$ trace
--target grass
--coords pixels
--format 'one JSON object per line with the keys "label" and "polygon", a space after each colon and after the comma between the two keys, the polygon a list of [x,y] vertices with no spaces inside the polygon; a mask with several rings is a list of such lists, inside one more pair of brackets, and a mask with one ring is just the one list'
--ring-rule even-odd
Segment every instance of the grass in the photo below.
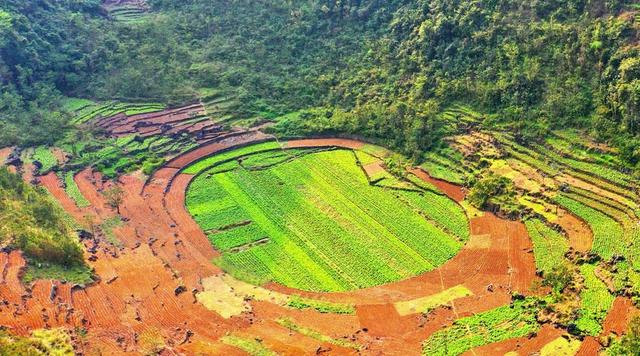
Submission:
{"label": "grass", "polygon": [[545,273],[551,272],[555,266],[560,266],[564,260],[564,254],[569,250],[568,242],[566,238],[558,232],[545,225],[540,219],[528,219],[525,223],[533,244],[536,264],[537,269]]}
{"label": "grass", "polygon": [[[294,288],[317,291],[336,291],[356,289],[400,280],[435,268],[454,256],[461,246],[460,238],[447,231],[459,231],[462,236],[467,236],[468,223],[461,209],[454,203],[447,205],[441,196],[430,193],[429,198],[442,206],[416,202],[426,198],[418,192],[410,199],[399,199],[395,191],[369,185],[366,177],[357,165],[353,154],[345,149],[309,154],[264,170],[251,171],[240,168],[223,173],[213,174],[206,171],[193,181],[187,193],[187,208],[205,232],[248,221],[252,224],[239,227],[252,235],[244,236],[225,231],[226,238],[217,234],[210,236],[214,245],[223,251],[233,245],[232,240],[240,244],[265,238],[269,239],[267,243],[234,252],[226,252],[216,262],[232,274],[256,283],[275,281]],[[231,157],[263,151],[252,146],[241,148],[239,153],[225,152],[222,159],[215,156],[208,159],[209,163],[219,163]],[[458,209],[455,221],[464,227],[451,225],[451,229],[444,229],[432,220],[450,219],[446,209]],[[205,165],[200,162],[191,172],[204,170]]]}
{"label": "grass", "polygon": [[55,356],[66,356],[74,354],[71,337],[64,329],[60,328],[54,329],[38,329],[33,331],[30,336],[24,337],[13,335],[5,330],[0,330],[0,355],[23,355],[36,356],[40,355]]}
{"label": "grass", "polygon": [[430,161],[428,161],[421,164],[419,168],[423,168],[426,171],[434,178],[446,181],[452,183],[461,185],[465,183],[465,178],[462,174],[449,168]]}
{"label": "grass", "polygon": [[286,328],[290,330],[325,343],[329,343],[335,345],[356,350],[360,350],[361,346],[357,343],[351,342],[346,339],[339,339],[328,336],[321,333],[313,329],[298,325],[292,319],[284,318],[276,320],[277,323]]}
{"label": "grass", "polygon": [[467,288],[462,285],[458,285],[433,295],[428,296],[407,301],[404,301],[395,303],[395,307],[399,314],[402,316],[418,313],[426,313],[440,306],[446,305],[456,299],[473,295],[473,293]]}
{"label": "grass", "polygon": [[599,335],[602,330],[602,323],[607,315],[614,301],[614,296],[610,294],[605,284],[596,277],[595,272],[595,266],[588,264],[584,264],[579,268],[584,278],[584,288],[580,294],[581,302],[581,308],[579,312],[580,316],[575,323],[577,328],[586,335],[595,336]]}
{"label": "grass", "polygon": [[122,226],[122,221],[120,216],[115,216],[104,221],[100,226],[103,231],[108,242],[115,246],[121,246],[121,243],[116,236],[114,230],[118,227]]}
{"label": "grass", "polygon": [[550,342],[543,347],[540,351],[540,356],[546,356],[569,355],[576,355],[581,345],[581,341],[573,339],[568,339],[561,336]]}
{"label": "grass", "polygon": [[306,298],[293,295],[287,303],[287,306],[293,308],[302,310],[309,309],[313,309],[321,313],[344,314],[355,314],[355,308],[353,305],[349,304],[334,303]]}
{"label": "grass", "polygon": [[230,335],[229,336],[225,336],[220,339],[222,343],[236,347],[244,351],[252,356],[274,356],[278,354],[270,350],[263,345],[262,342],[256,339],[251,339]]}
{"label": "grass", "polygon": [[86,284],[92,282],[92,278],[93,274],[87,265],[79,265],[67,267],[60,265],[41,263],[29,263],[26,268],[22,277],[22,281],[28,284],[37,280],[43,279],[46,280],[50,279],[64,281],[75,284]]}
{"label": "grass", "polygon": [[473,348],[514,338],[523,337],[535,332],[539,329],[535,316],[537,308],[531,300],[515,301],[512,305],[503,306],[492,310],[454,321],[453,325],[431,335],[423,345],[423,355],[459,355]]}

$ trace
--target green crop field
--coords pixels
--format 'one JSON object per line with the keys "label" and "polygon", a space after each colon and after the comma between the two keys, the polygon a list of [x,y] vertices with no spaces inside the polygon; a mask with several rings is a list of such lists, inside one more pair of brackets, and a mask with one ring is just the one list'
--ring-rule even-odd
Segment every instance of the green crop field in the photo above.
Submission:
{"label": "green crop field", "polygon": [[[351,150],[310,150],[305,154],[298,150],[285,151],[291,159],[283,159],[283,151],[274,149],[275,142],[245,147],[216,155],[193,165],[185,171],[191,173],[202,172],[193,181],[187,193],[187,208],[208,236],[215,247],[224,253],[216,263],[237,277],[248,279],[255,283],[275,281],[294,288],[317,291],[339,291],[366,287],[403,279],[435,268],[455,255],[469,235],[468,221],[461,207],[444,196],[414,187],[415,192],[370,185]],[[251,164],[248,169],[239,164],[234,159]]]}
{"label": "green crop field", "polygon": [[605,259],[610,259],[614,254],[625,255],[626,250],[625,235],[622,226],[613,219],[601,212],[563,195],[558,195],[555,200],[557,203],[566,208],[574,214],[586,221],[592,230],[594,238],[592,250]]}
{"label": "green crop field", "polygon": [[581,266],[580,271],[584,278],[584,290],[580,293],[581,303],[581,308],[579,312],[580,317],[576,321],[577,328],[588,335],[597,336],[602,330],[602,323],[613,303],[614,297],[609,292],[605,284],[596,276],[595,272],[596,266],[585,264]]}
{"label": "green crop field", "polygon": [[65,190],[71,199],[75,202],[78,207],[83,208],[90,206],[90,202],[82,195],[74,179],[74,171],[69,171],[63,177],[65,185]]}
{"label": "green crop field", "polygon": [[58,163],[57,159],[53,153],[50,148],[43,146],[38,146],[34,151],[32,155],[32,160],[37,161],[42,165],[38,172],[40,174],[45,174],[52,170]]}
{"label": "green crop field", "polygon": [[423,345],[423,355],[458,355],[475,347],[498,342],[508,339],[526,336],[537,331],[539,327],[535,318],[536,308],[531,301],[515,301],[514,304],[501,307],[479,314],[457,320],[450,326],[431,335]]}
{"label": "green crop field", "polygon": [[534,254],[537,268],[545,273],[551,272],[554,266],[560,266],[564,260],[564,255],[568,250],[568,243],[566,238],[558,232],[548,227],[540,219],[531,219],[524,222],[531,238],[534,248]]}

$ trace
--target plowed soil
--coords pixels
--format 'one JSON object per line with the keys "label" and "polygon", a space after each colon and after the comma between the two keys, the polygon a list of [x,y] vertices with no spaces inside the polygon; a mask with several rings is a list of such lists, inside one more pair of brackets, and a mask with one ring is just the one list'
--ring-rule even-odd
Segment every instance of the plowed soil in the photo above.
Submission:
{"label": "plowed soil", "polygon": [[[114,230],[119,246],[112,246],[98,235],[86,245],[98,244],[94,261],[87,262],[95,269],[99,281],[87,286],[74,286],[51,281],[38,281],[28,289],[19,282],[19,275],[25,263],[19,252],[0,253],[0,324],[22,334],[41,327],[63,326],[73,330],[86,330],[86,336],[79,338],[75,348],[81,353],[140,354],[146,352],[149,337],[161,340],[167,354],[180,353],[190,354],[207,353],[242,354],[241,350],[225,344],[220,338],[225,335],[261,340],[264,346],[285,354],[308,354],[330,350],[332,354],[354,354],[355,350],[326,341],[334,338],[358,343],[363,354],[415,355],[421,352],[421,343],[433,333],[459,318],[508,304],[513,291],[531,295],[530,286],[537,280],[531,243],[523,223],[501,219],[489,213],[470,220],[472,236],[460,253],[438,269],[400,282],[344,293],[307,293],[272,284],[265,287],[273,290],[328,301],[355,304],[355,315],[322,314],[312,309],[300,310],[286,307],[274,301],[248,300],[251,311],[226,319],[197,302],[195,295],[203,290],[202,279],[222,273],[212,261],[218,254],[186,210],[184,202],[186,188],[193,176],[180,174],[181,169],[198,160],[221,150],[270,138],[257,130],[222,137],[174,159],[148,179],[135,175],[122,176],[117,183],[127,192],[120,210],[124,224]],[[101,193],[108,185],[99,174],[85,169],[75,179],[82,193],[93,206],[79,210],[67,196],[53,173],[42,178],[42,183],[74,218],[92,214],[100,222],[117,215],[106,203]],[[468,288],[474,295],[457,299],[427,315],[415,314],[400,317],[393,303],[432,295],[458,285]],[[286,143],[286,147],[335,146],[357,148],[364,145],[356,140],[300,140]],[[463,200],[464,192],[460,187],[432,179],[419,170],[418,176],[433,183],[454,200]],[[283,327],[276,322],[284,317],[315,333],[306,334]],[[526,345],[520,339],[500,348],[508,351]]]}

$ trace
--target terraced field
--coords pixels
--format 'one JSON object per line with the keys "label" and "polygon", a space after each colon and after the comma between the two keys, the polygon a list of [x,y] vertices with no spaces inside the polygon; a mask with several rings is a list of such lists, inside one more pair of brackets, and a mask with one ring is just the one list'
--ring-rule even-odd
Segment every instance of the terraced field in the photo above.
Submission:
{"label": "terraced field", "polygon": [[408,188],[393,188],[371,184],[351,150],[283,150],[274,142],[245,147],[216,155],[190,166],[184,172],[198,175],[191,184],[187,196],[187,208],[218,250],[224,254],[215,262],[238,278],[247,278],[261,284],[271,280],[297,289],[319,291],[338,291],[367,287],[404,279],[435,268],[453,257],[469,236],[468,222],[462,208],[447,198],[408,184]]}
{"label": "terraced field", "polygon": [[146,12],[150,9],[144,0],[106,0],[102,4],[108,12],[110,17],[117,22],[134,23],[143,19]]}
{"label": "terraced field", "polygon": [[[79,126],[96,128],[99,134],[91,137],[71,137],[55,146],[0,152],[27,181],[38,182],[52,194],[81,228],[93,236],[82,239],[88,262],[101,280],[88,287],[36,279],[27,289],[19,280],[25,262],[19,253],[0,253],[4,279],[0,292],[10,313],[0,313],[0,322],[25,335],[32,330],[49,327],[67,327],[66,332],[86,341],[73,349],[85,353],[151,352],[156,346],[191,354],[206,353],[312,354],[325,349],[340,354],[532,354],[592,354],[609,346],[604,341],[622,334],[636,311],[632,301],[640,297],[639,203],[637,182],[628,175],[616,152],[574,131],[554,132],[544,143],[527,144],[507,131],[487,130],[480,124],[485,117],[460,104],[442,113],[450,133],[442,145],[414,164],[381,147],[347,139],[305,139],[282,142],[258,129],[228,128],[225,116],[234,110],[233,98],[209,92],[203,102],[170,109],[158,104],[99,103],[71,98],[66,106]],[[483,209],[471,204],[468,197],[486,176],[504,177],[512,183],[510,206],[495,204]],[[103,193],[115,185],[124,189],[119,213],[109,205]],[[565,265],[568,289],[551,283]]]}

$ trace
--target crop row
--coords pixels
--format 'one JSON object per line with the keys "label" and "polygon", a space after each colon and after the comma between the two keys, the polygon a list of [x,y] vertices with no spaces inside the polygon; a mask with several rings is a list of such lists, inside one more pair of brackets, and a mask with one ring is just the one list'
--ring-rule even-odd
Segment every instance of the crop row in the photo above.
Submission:
{"label": "crop row", "polygon": [[637,199],[636,195],[627,187],[619,185],[592,173],[586,173],[582,170],[578,169],[574,169],[566,162],[562,162],[550,159],[550,157],[560,157],[553,153],[549,156],[519,145],[504,135],[497,134],[496,137],[504,146],[505,151],[515,158],[531,166],[552,177],[562,173],[567,174],[576,178],[592,184],[604,190],[632,199]]}
{"label": "crop row", "polygon": [[447,197],[430,192],[419,193],[404,191],[399,191],[395,193],[404,198],[402,200],[419,211],[425,214],[432,220],[459,238],[461,242],[466,242],[470,237],[469,223],[466,215],[462,207]]}
{"label": "crop row", "polygon": [[65,185],[65,190],[68,196],[75,202],[78,207],[82,208],[89,207],[90,203],[81,193],[77,184],[74,179],[74,171],[70,171],[65,173],[63,177]]}
{"label": "crop row", "polygon": [[618,156],[612,154],[596,152],[586,148],[579,144],[573,141],[569,141],[563,138],[550,136],[546,140],[547,145],[560,154],[564,156],[570,157],[576,160],[605,165],[614,169],[622,164]]}
{"label": "crop row", "polygon": [[583,220],[591,227],[594,237],[592,251],[598,254],[603,258],[608,260],[615,255],[625,255],[627,245],[625,242],[625,234],[622,226],[610,217],[599,211],[561,194],[555,197],[555,202]]}
{"label": "crop row", "polygon": [[[415,207],[404,204],[387,190],[370,186],[357,165],[354,157],[349,151],[332,151],[307,155],[296,160],[259,171],[235,170],[220,174],[205,173],[194,180],[187,194],[187,206],[199,225],[206,230],[249,220],[258,227],[260,232],[245,240],[237,238],[233,241],[249,241],[267,236],[271,242],[237,253],[228,253],[223,256],[224,264],[249,265],[253,259],[261,269],[257,273],[270,276],[274,280],[293,287],[316,290],[342,290],[379,284],[396,280],[422,272],[442,263],[454,255],[460,244],[414,211]],[[432,199],[447,199],[433,193]],[[439,208],[451,209],[445,202]],[[256,270],[252,267],[244,270]]]}
{"label": "crop row", "polygon": [[482,313],[456,320],[453,325],[437,332],[430,336],[423,346],[423,355],[458,355],[476,347],[514,338],[523,337],[536,332],[539,328],[535,317],[536,309],[530,300],[515,301],[513,305],[504,306]]}
{"label": "crop row", "polygon": [[546,157],[574,170],[585,174],[592,175],[620,186],[627,187],[631,186],[629,175],[623,173],[619,171],[600,164],[586,162],[564,157],[552,150],[541,147],[536,148]]}
{"label": "crop row", "polygon": [[584,264],[579,268],[584,278],[584,289],[580,292],[581,303],[581,307],[579,311],[579,317],[575,322],[578,329],[588,335],[595,336],[599,335],[602,329],[602,323],[613,303],[614,298],[608,290],[606,285],[595,275],[595,266],[588,264]]}
{"label": "crop row", "polygon": [[561,266],[564,260],[564,255],[568,250],[569,246],[567,240],[563,235],[547,226],[540,219],[528,219],[525,224],[532,241],[534,249],[534,255],[537,269],[545,273],[551,272],[555,266]]}
{"label": "crop row", "polygon": [[[165,109],[166,105],[155,103],[120,103],[116,102],[98,103],[89,104],[84,101],[84,105],[80,107],[74,112],[75,116],[71,122],[75,124],[82,124],[98,117],[110,117],[122,113],[129,116],[146,113],[161,111]],[[70,106],[76,108],[80,105]]]}
{"label": "crop row", "polygon": [[232,159],[257,153],[262,152],[280,149],[281,148],[279,143],[275,141],[271,141],[268,142],[242,147],[237,149],[215,154],[212,156],[199,161],[186,168],[183,173],[190,174],[197,174],[204,170]]}

